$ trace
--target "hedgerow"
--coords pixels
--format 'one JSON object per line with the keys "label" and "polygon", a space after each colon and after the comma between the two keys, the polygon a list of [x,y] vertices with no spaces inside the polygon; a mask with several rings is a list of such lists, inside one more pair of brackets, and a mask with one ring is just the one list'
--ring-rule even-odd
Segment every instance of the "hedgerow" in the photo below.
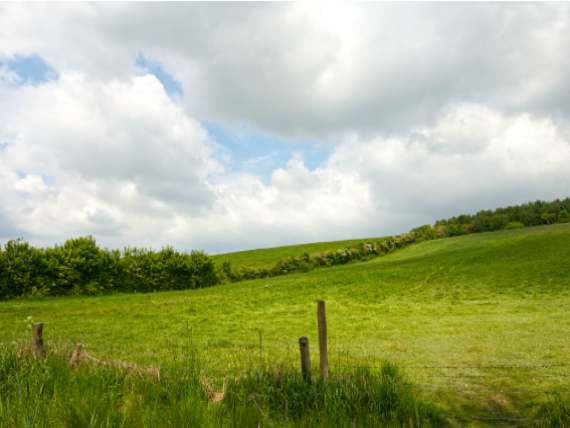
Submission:
{"label": "hedgerow", "polygon": [[206,287],[219,283],[220,279],[214,262],[207,254],[196,250],[189,254],[176,251],[170,247],[157,251],[145,249],[127,248],[123,252],[100,248],[92,237],[81,237],[68,240],[62,245],[49,248],[36,248],[21,239],[8,241],[0,251],[0,298],[6,299],[21,296],[40,296],[98,294],[113,292],[145,292]]}
{"label": "hedgerow", "polygon": [[379,240],[366,243],[362,243],[356,246],[343,248],[329,252],[323,252],[313,255],[306,253],[301,256],[295,257],[291,257],[280,260],[271,268],[255,268],[243,266],[234,269],[228,261],[224,262],[222,266],[221,273],[224,278],[231,281],[241,281],[239,280],[273,277],[295,272],[306,272],[319,267],[328,267],[345,264],[349,262],[367,260],[377,256],[384,255],[406,246],[424,239],[421,234],[410,232],[398,236],[383,238]]}
{"label": "hedgerow", "polygon": [[493,210],[484,210],[472,215],[462,215],[438,221],[433,225],[423,225],[406,233],[328,252],[291,257],[280,260],[272,267],[256,268],[244,266],[234,267],[227,261],[219,266],[204,252],[194,251],[189,254],[176,251],[170,246],[159,251],[137,248],[127,248],[123,251],[101,249],[92,237],[83,237],[67,240],[63,245],[50,248],[36,248],[21,239],[8,241],[0,251],[0,299],[22,296],[46,295],[98,294],[116,291],[127,292],[146,292],[207,287],[223,282],[272,277],[298,272],[306,272],[319,267],[327,267],[365,260],[384,255],[418,242],[468,234],[549,224],[570,222],[570,198],[548,202],[540,201]]}
{"label": "hedgerow", "polygon": [[484,210],[472,215],[462,215],[443,220],[439,220],[433,225],[425,225],[412,229],[407,233],[336,250],[310,255],[306,253],[301,256],[287,258],[280,260],[271,268],[261,268],[243,267],[233,268],[229,262],[223,262],[222,275],[226,280],[235,281],[271,277],[296,272],[306,272],[318,267],[324,267],[345,264],[353,261],[364,260],[387,254],[411,244],[429,240],[475,233],[518,228],[549,224],[570,222],[570,198],[548,202],[538,201],[516,206],[501,208],[494,210]]}

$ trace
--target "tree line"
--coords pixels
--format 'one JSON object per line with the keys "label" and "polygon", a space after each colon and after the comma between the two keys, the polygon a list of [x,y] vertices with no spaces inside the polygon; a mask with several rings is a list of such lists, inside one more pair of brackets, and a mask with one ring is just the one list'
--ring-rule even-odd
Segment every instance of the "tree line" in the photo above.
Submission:
{"label": "tree line", "polygon": [[159,251],[136,248],[127,248],[122,251],[99,248],[92,237],[80,237],[68,240],[62,245],[49,248],[37,248],[20,239],[8,241],[0,250],[0,298],[11,298],[19,296],[35,296],[93,294],[99,294],[113,292],[145,292],[206,287],[220,283],[214,260],[202,251],[193,251],[189,254],[177,251],[168,246]]}
{"label": "tree line", "polygon": [[494,231],[504,229],[512,229],[542,225],[570,222],[570,198],[565,198],[547,202],[538,200],[534,202],[490,210],[483,210],[471,215],[464,214],[446,219],[437,221],[433,227],[436,234],[444,236],[456,236],[471,233]]}
{"label": "tree line", "polygon": [[305,272],[316,268],[343,264],[384,255],[418,242],[467,234],[551,224],[570,222],[570,198],[548,202],[538,201],[492,210],[483,210],[471,215],[465,214],[437,221],[432,225],[424,225],[413,229],[406,233],[331,251],[285,258],[269,268],[235,267],[226,261],[218,265],[203,251],[180,252],[168,247],[156,251],[138,248],[127,248],[122,251],[99,248],[92,237],[81,237],[67,240],[63,245],[46,248],[36,248],[22,239],[10,240],[0,250],[0,300],[19,296],[88,295],[115,292],[145,292],[208,287],[219,283],[278,276],[295,272]]}
{"label": "tree line", "polygon": [[221,276],[230,281],[270,277],[296,272],[305,272],[320,267],[344,264],[354,261],[360,261],[384,255],[418,242],[473,233],[487,232],[508,229],[514,229],[549,224],[570,222],[570,197],[562,200],[558,199],[550,202],[539,201],[492,210],[483,210],[471,215],[466,214],[436,221],[434,225],[424,225],[413,229],[406,233],[332,251],[285,258],[277,262],[272,268],[254,268],[245,266],[233,267],[227,260],[222,266]]}

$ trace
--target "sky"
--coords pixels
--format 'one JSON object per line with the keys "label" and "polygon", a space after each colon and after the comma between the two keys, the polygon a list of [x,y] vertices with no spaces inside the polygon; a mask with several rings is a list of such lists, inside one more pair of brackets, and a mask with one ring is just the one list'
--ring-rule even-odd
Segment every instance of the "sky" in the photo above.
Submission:
{"label": "sky", "polygon": [[454,215],[541,199],[548,200],[570,195],[570,5],[561,3],[229,3],[0,3],[0,243],[20,237],[38,246],[52,246],[72,237],[90,235],[107,248],[172,246],[182,250],[201,249],[212,253],[297,243],[395,234]]}

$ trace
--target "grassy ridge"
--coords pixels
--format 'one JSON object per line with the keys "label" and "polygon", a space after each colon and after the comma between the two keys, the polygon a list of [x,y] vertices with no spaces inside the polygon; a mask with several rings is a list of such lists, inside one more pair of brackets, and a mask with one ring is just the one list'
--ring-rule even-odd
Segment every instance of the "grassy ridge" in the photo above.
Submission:
{"label": "grassy ridge", "polygon": [[[464,214],[436,221],[433,226],[429,225],[420,226],[410,231],[422,240],[458,236],[474,233],[508,230],[543,225],[570,223],[570,198],[548,201],[536,201],[518,205],[498,208],[493,210],[482,210],[474,214]],[[365,239],[295,245],[280,247],[238,252],[218,255],[216,259],[219,263],[228,262],[238,266],[245,266],[253,268],[267,268],[281,260],[306,254],[313,256],[320,252],[329,252],[354,246],[384,238],[367,238]]]}
{"label": "grassy ridge", "polygon": [[[173,349],[183,350],[190,342],[196,346],[204,360],[204,369],[220,382],[224,376],[231,376],[259,363],[298,366],[297,337],[307,335],[316,350],[315,299],[325,298],[328,305],[332,371],[359,365],[379,365],[382,360],[394,361],[431,396],[445,403],[450,414],[471,416],[496,410],[502,415],[513,417],[530,414],[536,406],[547,399],[546,392],[559,389],[568,394],[570,344],[566,336],[570,326],[570,224],[470,235],[424,242],[371,261],[316,270],[306,273],[223,285],[207,289],[149,294],[116,295],[84,298],[78,297],[0,302],[0,341],[10,342],[28,335],[23,320],[28,316],[45,321],[47,340],[83,341],[94,355],[153,364],[167,364]],[[560,366],[552,369],[520,369],[515,367],[537,365]],[[477,366],[515,366],[511,369],[477,368]],[[262,334],[262,346],[260,351],[259,330]],[[422,366],[440,367],[426,370]]]}
{"label": "grassy ridge", "polygon": [[334,241],[294,245],[250,250],[214,255],[212,256],[215,261],[220,264],[227,261],[236,266],[244,266],[256,268],[269,268],[275,265],[279,261],[291,257],[300,256],[306,253],[312,256],[322,252],[327,252],[334,251],[338,249],[357,246],[359,244],[368,242],[381,240],[383,238],[368,238],[362,239]]}

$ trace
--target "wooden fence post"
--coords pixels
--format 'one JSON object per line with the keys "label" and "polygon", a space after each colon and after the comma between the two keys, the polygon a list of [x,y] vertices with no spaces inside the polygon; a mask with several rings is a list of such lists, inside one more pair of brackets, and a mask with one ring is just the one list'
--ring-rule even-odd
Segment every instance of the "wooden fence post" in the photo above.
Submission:
{"label": "wooden fence post", "polygon": [[299,338],[300,351],[301,361],[301,368],[303,379],[309,382],[311,377],[310,368],[310,358],[309,345],[309,341],[307,337],[304,336]]}
{"label": "wooden fence post", "polygon": [[326,316],[325,301],[319,300],[317,303],[317,311],[318,329],[319,345],[320,367],[320,375],[322,380],[327,380],[329,375],[328,353],[327,344],[327,331]]}
{"label": "wooden fence post", "polygon": [[34,323],[32,327],[33,350],[36,358],[43,358],[45,355],[44,343],[43,338],[43,329],[44,323]]}

